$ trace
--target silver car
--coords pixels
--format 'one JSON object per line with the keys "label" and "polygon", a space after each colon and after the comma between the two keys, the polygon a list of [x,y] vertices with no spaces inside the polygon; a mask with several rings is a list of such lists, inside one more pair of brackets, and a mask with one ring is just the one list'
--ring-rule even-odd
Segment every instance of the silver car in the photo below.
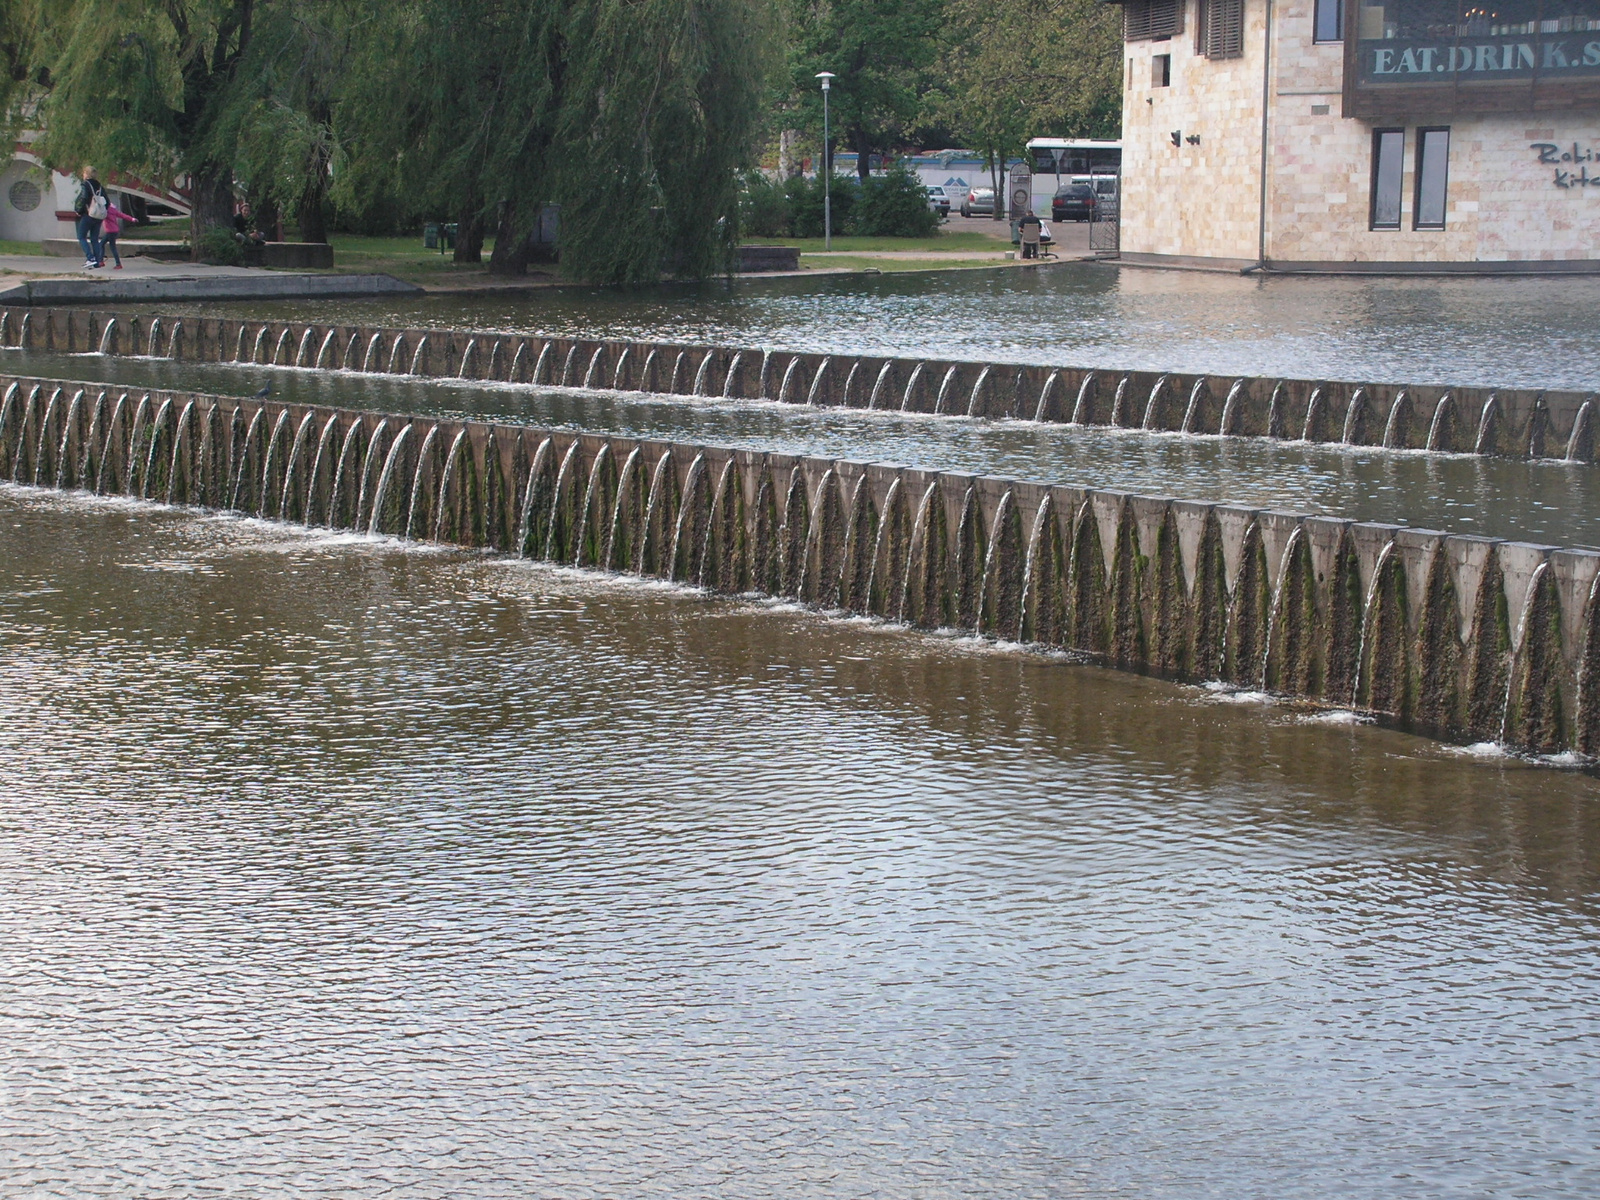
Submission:
{"label": "silver car", "polygon": [[930,185],[925,188],[930,209],[942,217],[948,217],[951,207],[951,201],[949,193],[942,185]]}
{"label": "silver car", "polygon": [[993,215],[995,210],[995,194],[993,188],[973,188],[967,194],[960,207],[960,213],[964,218],[976,215]]}

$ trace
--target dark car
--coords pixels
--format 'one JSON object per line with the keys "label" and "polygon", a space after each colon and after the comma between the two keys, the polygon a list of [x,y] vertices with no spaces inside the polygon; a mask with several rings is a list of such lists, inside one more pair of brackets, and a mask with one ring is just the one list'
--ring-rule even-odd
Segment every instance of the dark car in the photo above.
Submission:
{"label": "dark car", "polygon": [[1097,202],[1096,194],[1094,188],[1087,184],[1069,184],[1061,187],[1052,199],[1051,209],[1053,218],[1058,221],[1088,221],[1093,219]]}

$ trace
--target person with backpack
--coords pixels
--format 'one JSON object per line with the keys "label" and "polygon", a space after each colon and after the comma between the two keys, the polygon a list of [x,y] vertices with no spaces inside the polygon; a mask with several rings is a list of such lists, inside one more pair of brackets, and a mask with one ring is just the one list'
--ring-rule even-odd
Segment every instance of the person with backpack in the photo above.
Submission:
{"label": "person with backpack", "polygon": [[104,189],[97,178],[96,167],[86,164],[82,169],[82,181],[74,206],[77,236],[85,255],[85,267],[91,269],[101,267],[101,223],[106,214],[109,201]]}
{"label": "person with backpack", "polygon": [[115,270],[123,268],[117,244],[118,236],[123,225],[130,223],[135,219],[120,209],[108,199],[102,226],[101,250],[98,265],[104,267],[108,251],[115,261]]}

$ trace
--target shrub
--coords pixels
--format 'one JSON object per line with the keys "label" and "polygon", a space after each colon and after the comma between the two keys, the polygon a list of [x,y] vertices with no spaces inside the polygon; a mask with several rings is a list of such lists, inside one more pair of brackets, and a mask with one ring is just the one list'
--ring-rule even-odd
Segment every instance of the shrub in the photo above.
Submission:
{"label": "shrub", "polygon": [[852,212],[851,232],[861,236],[878,237],[929,237],[937,231],[939,217],[929,206],[925,187],[914,173],[897,163],[882,174],[869,177],[860,190],[860,194]]}
{"label": "shrub", "polygon": [[225,227],[215,226],[206,230],[199,240],[199,256],[201,261],[209,264],[236,266],[243,262],[243,250],[237,239],[233,230]]}
{"label": "shrub", "polygon": [[742,235],[746,237],[783,238],[792,237],[793,223],[788,197],[783,186],[760,172],[751,172],[745,179],[740,198],[740,223]]}
{"label": "shrub", "polygon": [[[825,192],[822,177],[811,178],[796,177],[787,181],[786,189],[795,237],[803,238],[823,237]],[[842,234],[849,228],[852,212],[860,190],[854,178],[834,174],[831,184],[832,229],[835,234]]]}

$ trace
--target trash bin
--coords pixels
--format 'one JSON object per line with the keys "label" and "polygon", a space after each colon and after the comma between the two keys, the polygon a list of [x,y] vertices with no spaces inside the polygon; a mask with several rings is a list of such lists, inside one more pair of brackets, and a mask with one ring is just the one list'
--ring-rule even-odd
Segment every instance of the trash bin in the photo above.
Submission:
{"label": "trash bin", "polygon": [[424,249],[434,250],[439,249],[440,231],[440,223],[430,222],[423,225]]}
{"label": "trash bin", "polygon": [[449,223],[443,225],[441,229],[440,247],[441,251],[455,249],[458,227],[457,223]]}

